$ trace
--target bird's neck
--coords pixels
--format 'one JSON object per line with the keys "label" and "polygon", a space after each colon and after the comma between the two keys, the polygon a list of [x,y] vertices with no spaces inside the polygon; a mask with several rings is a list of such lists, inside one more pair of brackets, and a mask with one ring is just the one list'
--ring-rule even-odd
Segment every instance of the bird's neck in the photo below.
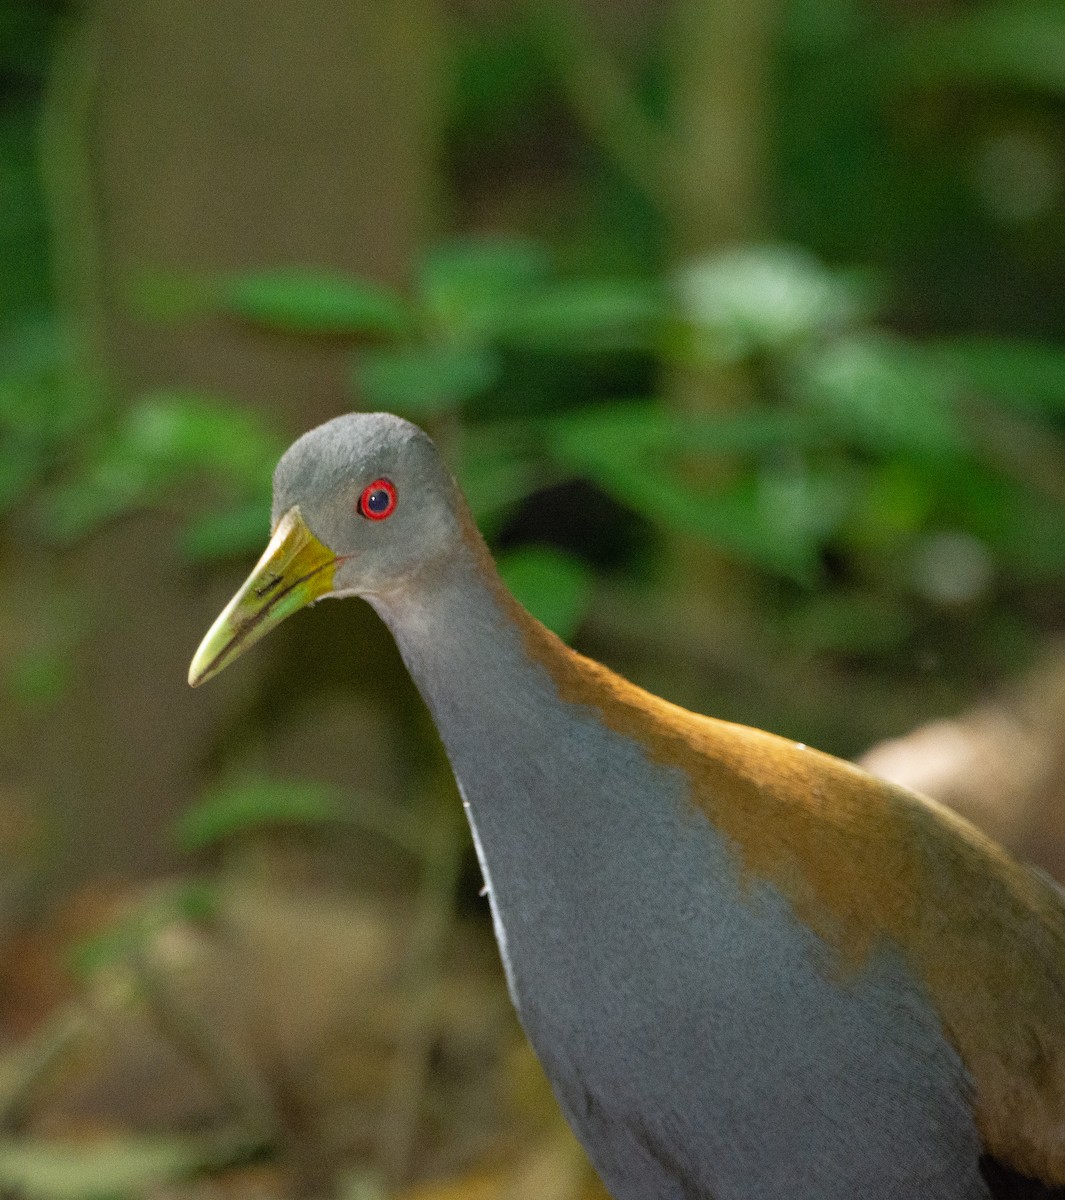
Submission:
{"label": "bird's neck", "polygon": [[459,780],[467,794],[486,790],[476,785],[495,777],[503,750],[508,760],[543,755],[546,717],[561,704],[552,668],[571,652],[514,601],[502,583],[487,549],[471,521],[458,551],[392,595],[371,598],[371,602],[391,630],[408,669],[432,713]]}
{"label": "bird's neck", "polygon": [[434,718],[485,852],[502,846],[507,852],[548,851],[547,842],[564,839],[572,846],[602,840],[603,831],[627,819],[626,806],[645,806],[644,796],[674,791],[667,781],[647,779],[645,774],[677,773],[653,764],[641,736],[657,719],[646,704],[669,706],[621,679],[600,665],[575,653],[519,606],[502,584],[489,553],[471,520],[458,552],[397,594],[370,600],[393,633],[408,668]]}
{"label": "bird's neck", "polygon": [[[409,670],[432,713],[462,792],[491,898],[501,950],[513,995],[528,1029],[536,1023],[534,995],[571,988],[574,956],[598,960],[620,907],[630,911],[620,926],[631,931],[644,923],[649,931],[664,919],[650,896],[675,897],[707,872],[730,879],[725,853],[705,844],[710,828],[691,817],[689,780],[676,767],[656,759],[641,736],[656,724],[655,700],[599,665],[574,653],[523,610],[506,591],[479,536],[473,530],[457,555],[401,593],[370,600],[392,631]],[[535,962],[536,983],[523,985],[517,976]],[[569,1007],[578,1015],[585,1002],[578,996]],[[586,932],[574,942],[574,921]]]}

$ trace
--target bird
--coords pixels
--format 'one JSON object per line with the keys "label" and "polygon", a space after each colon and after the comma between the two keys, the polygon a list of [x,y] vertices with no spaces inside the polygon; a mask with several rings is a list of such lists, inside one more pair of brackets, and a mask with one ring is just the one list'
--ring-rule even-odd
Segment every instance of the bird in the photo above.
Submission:
{"label": "bird", "polygon": [[1048,876],[1022,863],[947,808],[801,743],[677,707],[568,647],[523,609],[505,588],[456,482],[428,434],[392,413],[346,413],[304,434],[281,456],[273,480],[272,536],[261,560],[207,633],[190,666],[193,687],[213,676],[286,617],[322,597],[362,597],[386,623],[440,733],[468,816],[510,996],[564,1113],[614,1200],[965,1200],[1065,1197],[1065,896]]}

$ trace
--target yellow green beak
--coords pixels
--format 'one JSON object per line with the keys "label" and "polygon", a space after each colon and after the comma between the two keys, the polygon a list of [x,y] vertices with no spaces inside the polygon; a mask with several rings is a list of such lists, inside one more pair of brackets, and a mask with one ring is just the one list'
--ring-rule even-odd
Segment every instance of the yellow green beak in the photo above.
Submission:
{"label": "yellow green beak", "polygon": [[337,556],[315,537],[304,523],[297,507],[293,507],[281,519],[265,552],[241,588],[218,617],[202,641],[190,665],[189,684],[194,688],[216,674],[288,616],[329,592],[332,588]]}

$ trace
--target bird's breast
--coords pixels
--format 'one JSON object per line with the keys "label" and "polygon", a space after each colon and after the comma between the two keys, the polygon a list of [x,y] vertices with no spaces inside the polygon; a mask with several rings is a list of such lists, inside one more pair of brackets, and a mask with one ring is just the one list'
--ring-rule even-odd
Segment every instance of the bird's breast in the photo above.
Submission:
{"label": "bird's breast", "polygon": [[492,740],[496,753],[488,760],[459,765],[460,777],[488,878],[499,937],[515,1005],[568,1114],[619,1200],[686,1194],[668,1190],[679,1161],[709,1197],[783,1196],[798,1164],[810,1174],[810,1195],[888,1197],[919,1185],[923,1197],[982,1196],[976,1173],[979,1144],[968,1103],[969,1080],[921,989],[889,946],[881,947],[858,972],[843,977],[830,950],[772,885],[742,877],[735,851],[692,802],[685,772],[653,762],[636,743],[608,729],[587,713],[531,713],[525,708],[522,743],[537,726],[532,744],[508,744],[504,720]]}

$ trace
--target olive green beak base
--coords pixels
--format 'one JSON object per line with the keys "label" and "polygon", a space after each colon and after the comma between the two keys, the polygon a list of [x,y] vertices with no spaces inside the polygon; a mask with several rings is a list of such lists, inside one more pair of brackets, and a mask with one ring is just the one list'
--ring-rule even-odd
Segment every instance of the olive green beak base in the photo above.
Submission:
{"label": "olive green beak base", "polygon": [[201,643],[190,665],[189,684],[196,687],[222,670],[245,650],[290,615],[331,591],[337,556],[313,535],[302,519],[297,506],[283,516],[261,558],[243,585],[215,621]]}

